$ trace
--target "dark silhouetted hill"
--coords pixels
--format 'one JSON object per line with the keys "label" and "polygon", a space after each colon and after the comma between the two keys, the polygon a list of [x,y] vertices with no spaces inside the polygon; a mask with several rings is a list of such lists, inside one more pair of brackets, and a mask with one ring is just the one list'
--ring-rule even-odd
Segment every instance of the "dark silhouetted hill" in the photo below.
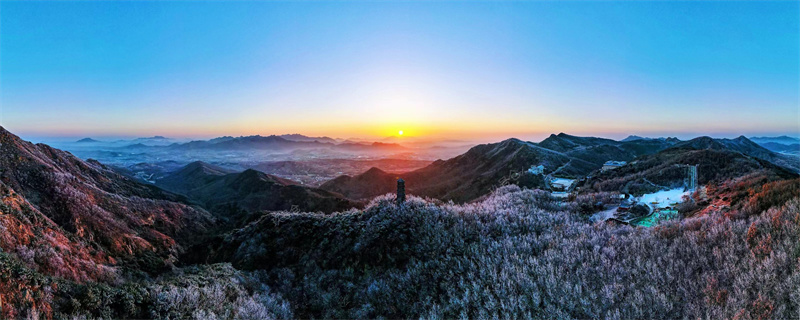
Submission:
{"label": "dark silhouetted hill", "polygon": [[210,211],[223,214],[232,210],[243,210],[247,212],[253,212],[265,210],[300,210],[312,212],[320,211],[327,213],[346,210],[358,205],[354,202],[344,199],[339,195],[323,190],[301,186],[291,181],[250,169],[237,173],[232,173],[225,169],[201,162],[193,162],[180,170],[157,181],[157,185],[174,192],[185,195],[192,200],[201,204]]}
{"label": "dark silhouetted hill", "polygon": [[641,155],[652,154],[674,145],[678,140],[673,138],[667,139],[636,139],[625,141],[617,141],[609,139],[592,137],[579,137],[561,133],[557,135],[551,135],[540,143],[539,146],[564,153],[572,157],[578,158],[599,165],[609,160],[626,161],[630,161]]}
{"label": "dark silhouetted hill", "polygon": [[396,181],[399,177],[399,175],[385,172],[374,167],[361,174],[353,176],[344,175],[333,179],[320,186],[321,189],[342,194],[352,199],[367,199],[379,195],[395,191],[396,185]]}

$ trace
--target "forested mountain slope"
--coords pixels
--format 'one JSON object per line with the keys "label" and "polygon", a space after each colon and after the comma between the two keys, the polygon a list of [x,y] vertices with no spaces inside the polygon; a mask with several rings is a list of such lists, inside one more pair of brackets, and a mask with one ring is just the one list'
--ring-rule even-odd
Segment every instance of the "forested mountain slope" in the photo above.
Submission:
{"label": "forested mountain slope", "polygon": [[270,283],[292,304],[295,316],[327,318],[418,318],[625,318],[792,318],[800,309],[797,289],[800,285],[800,200],[790,187],[779,189],[788,196],[753,215],[714,212],[681,221],[668,222],[651,229],[605,224],[588,224],[573,213],[573,205],[560,206],[543,192],[504,187],[480,202],[458,206],[438,205],[415,197],[399,208],[392,197],[378,198],[364,210],[331,215],[267,213],[249,225],[189,251],[187,261],[199,263],[230,260],[236,268],[266,271]]}
{"label": "forested mountain slope", "polygon": [[[6,207],[18,221],[30,219],[34,230],[43,228],[64,236],[65,251],[82,251],[84,247],[90,247],[96,263],[111,265],[122,263],[138,269],[153,271],[171,265],[184,245],[191,243],[198,232],[203,232],[214,223],[214,218],[206,211],[183,203],[185,198],[162,190],[156,187],[135,182],[96,162],[81,160],[66,152],[41,144],[36,145],[22,140],[0,127],[0,179],[8,202]],[[40,247],[26,249],[18,246],[18,250],[33,250],[34,259],[38,259]],[[21,233],[34,232],[23,227],[14,228]],[[52,251],[53,247],[43,247],[42,256]],[[24,239],[24,235],[20,234],[15,238]]]}

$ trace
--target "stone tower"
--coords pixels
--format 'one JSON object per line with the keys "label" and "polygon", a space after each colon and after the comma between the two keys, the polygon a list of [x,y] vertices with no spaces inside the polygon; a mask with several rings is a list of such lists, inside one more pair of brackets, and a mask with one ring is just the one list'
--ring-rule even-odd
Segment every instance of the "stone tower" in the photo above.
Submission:
{"label": "stone tower", "polygon": [[405,189],[404,180],[400,177],[397,181],[397,195],[396,199],[398,205],[402,204],[405,200]]}

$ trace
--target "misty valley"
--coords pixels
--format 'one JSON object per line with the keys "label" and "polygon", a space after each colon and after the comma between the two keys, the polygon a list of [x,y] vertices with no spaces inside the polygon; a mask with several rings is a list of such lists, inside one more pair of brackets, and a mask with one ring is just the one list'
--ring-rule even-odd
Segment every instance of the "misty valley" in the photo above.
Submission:
{"label": "misty valley", "polygon": [[241,171],[253,169],[311,186],[317,186],[326,181],[341,175],[357,175],[374,166],[392,172],[406,172],[426,166],[436,159],[449,157],[461,153],[473,145],[466,141],[453,140],[445,141],[412,141],[408,144],[400,145],[391,137],[378,141],[368,141],[361,139],[335,139],[327,137],[309,137],[297,134],[287,134],[279,136],[218,137],[213,139],[190,141],[157,136],[147,138],[104,140],[86,138],[75,141],[54,140],[46,142],[70,152],[83,159],[94,159],[143,181],[152,183],[168,174],[192,162],[200,161],[222,167],[232,171]]}

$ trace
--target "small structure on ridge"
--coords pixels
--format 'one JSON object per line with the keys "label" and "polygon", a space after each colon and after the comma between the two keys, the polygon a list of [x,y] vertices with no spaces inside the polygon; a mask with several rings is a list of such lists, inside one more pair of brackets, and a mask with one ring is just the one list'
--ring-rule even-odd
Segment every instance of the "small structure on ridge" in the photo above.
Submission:
{"label": "small structure on ridge", "polygon": [[405,202],[405,191],[404,180],[400,177],[397,181],[397,194],[396,201],[397,199],[397,204],[400,205]]}

